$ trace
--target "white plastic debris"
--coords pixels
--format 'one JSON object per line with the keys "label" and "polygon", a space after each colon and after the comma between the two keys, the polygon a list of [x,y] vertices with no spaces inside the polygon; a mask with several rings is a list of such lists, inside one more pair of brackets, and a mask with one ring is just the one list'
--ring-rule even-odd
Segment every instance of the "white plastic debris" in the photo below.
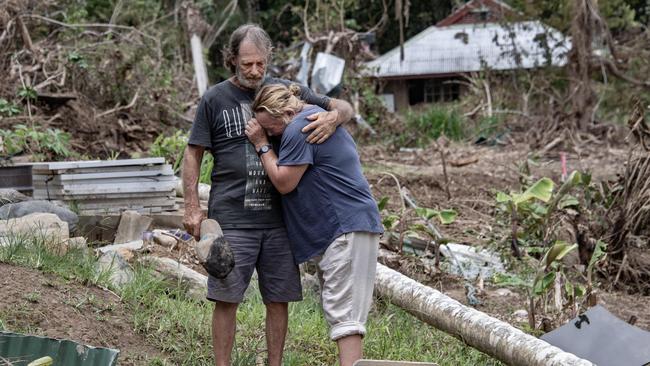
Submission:
{"label": "white plastic debris", "polygon": [[449,243],[440,246],[440,251],[442,255],[448,258],[451,267],[450,272],[461,275],[468,280],[473,280],[480,276],[484,278],[490,278],[496,273],[504,273],[505,269],[501,259],[495,254],[484,249],[478,252],[475,247],[459,244]]}

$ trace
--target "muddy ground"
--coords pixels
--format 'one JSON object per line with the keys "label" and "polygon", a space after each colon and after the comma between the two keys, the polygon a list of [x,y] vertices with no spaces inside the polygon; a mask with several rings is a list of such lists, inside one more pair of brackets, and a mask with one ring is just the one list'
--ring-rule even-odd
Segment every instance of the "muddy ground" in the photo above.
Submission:
{"label": "muddy ground", "polygon": [[[490,147],[464,144],[452,144],[446,157],[449,192],[452,198],[448,200],[439,152],[433,148],[395,152],[388,152],[378,146],[361,147],[361,155],[367,177],[377,198],[385,196],[392,197],[389,206],[393,209],[400,208],[395,181],[385,174],[392,173],[402,186],[407,187],[421,206],[436,208],[453,208],[460,214],[453,224],[440,227],[445,236],[458,243],[482,246],[496,235],[493,205],[496,190],[519,189],[519,165],[531,156],[528,146],[523,144]],[[21,268],[0,263],[0,308],[7,328],[60,338],[66,338],[97,346],[121,348],[120,365],[142,365],[144,354],[154,358],[160,352],[148,344],[144,336],[134,332],[130,312],[114,293],[94,287],[87,287],[30,269]],[[475,308],[517,326],[525,327],[527,319],[515,316],[515,311],[527,308],[527,298],[524,291],[512,288],[500,289],[487,282],[478,297],[482,303]],[[621,171],[627,156],[626,148],[598,146],[588,152],[567,154],[568,169],[591,170],[595,179],[614,179]],[[623,320],[636,316],[636,325],[650,331],[650,298],[621,292],[600,290],[599,302]],[[463,280],[457,276],[438,272],[423,272],[419,266],[411,266],[407,264],[397,268],[465,304],[467,300]],[[535,164],[530,166],[532,175],[536,177],[547,176],[557,181],[561,173],[559,152],[552,152],[535,158]],[[203,270],[192,257],[189,247],[180,245],[173,249],[157,246],[151,249],[155,255],[174,258],[205,274]],[[476,162],[459,167],[451,165],[463,160]],[[506,263],[511,259],[505,255]]]}
{"label": "muddy ground", "polygon": [[92,286],[84,286],[74,281],[67,281],[53,274],[45,274],[36,270],[0,263],[0,316],[5,322],[5,327],[13,331],[62,339],[69,339],[97,347],[115,348],[120,350],[120,365],[131,366],[146,364],[146,360],[162,355],[159,350],[149,344],[145,336],[134,331],[132,311],[121,302],[118,296],[109,291]]}
{"label": "muddy ground", "polygon": [[[420,206],[441,209],[454,208],[459,214],[457,220],[449,225],[437,225],[444,237],[458,243],[483,247],[498,246],[500,241],[503,248],[509,248],[508,237],[497,230],[494,209],[495,195],[498,190],[507,192],[519,189],[522,164],[530,159],[530,174],[536,178],[549,177],[558,183],[562,173],[559,150],[541,154],[532,150],[528,144],[514,143],[506,146],[480,146],[468,144],[450,144],[445,155],[448,184],[451,199],[447,198],[444,175],[439,151],[432,146],[425,149],[404,149],[398,152],[388,152],[379,146],[362,148],[361,155],[367,176],[376,198],[388,196],[390,210],[399,211],[399,196],[394,179],[388,177],[386,173],[392,173],[399,181],[400,185],[407,188]],[[588,146],[578,153],[574,151],[566,152],[567,170],[590,171],[595,181],[616,179],[616,175],[622,173],[629,153],[625,146],[614,147],[603,144]],[[516,310],[527,309],[527,298],[523,290],[512,288],[507,291],[499,290],[486,281],[484,291],[478,295],[482,303],[477,309],[518,326],[525,326],[527,319],[514,316]],[[599,303],[626,322],[633,315],[637,317],[636,325],[650,331],[650,297],[606,289],[598,291]],[[398,269],[439,290],[464,304],[468,303],[463,279],[449,274],[424,271],[420,267],[403,263]],[[507,264],[514,259],[503,249],[502,258]],[[465,161],[476,161],[459,167],[453,165]]]}

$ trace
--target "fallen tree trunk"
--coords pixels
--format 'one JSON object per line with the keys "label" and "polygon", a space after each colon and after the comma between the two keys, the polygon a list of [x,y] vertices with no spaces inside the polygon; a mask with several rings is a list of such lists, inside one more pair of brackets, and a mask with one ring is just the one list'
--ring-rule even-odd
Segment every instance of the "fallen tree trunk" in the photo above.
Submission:
{"label": "fallen tree trunk", "polygon": [[479,311],[465,306],[434,289],[423,285],[385,266],[378,263],[377,268],[375,288],[376,294],[401,307],[419,319],[437,328],[461,339],[469,345],[509,365],[518,366],[594,366],[590,361],[584,360],[523,332],[502,321],[491,317]]}

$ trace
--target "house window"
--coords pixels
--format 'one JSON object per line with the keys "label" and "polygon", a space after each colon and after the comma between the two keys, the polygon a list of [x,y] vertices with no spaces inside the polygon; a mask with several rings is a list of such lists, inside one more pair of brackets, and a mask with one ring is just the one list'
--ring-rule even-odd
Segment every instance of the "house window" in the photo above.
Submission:
{"label": "house window", "polygon": [[457,100],[460,95],[460,91],[459,84],[452,79],[429,79],[424,84],[424,101],[428,103],[435,102],[445,102]]}
{"label": "house window", "polygon": [[448,78],[437,78],[435,79],[418,79],[409,81],[409,104],[414,105],[420,103],[448,102],[459,99],[460,95],[460,86],[456,81],[458,79]]}

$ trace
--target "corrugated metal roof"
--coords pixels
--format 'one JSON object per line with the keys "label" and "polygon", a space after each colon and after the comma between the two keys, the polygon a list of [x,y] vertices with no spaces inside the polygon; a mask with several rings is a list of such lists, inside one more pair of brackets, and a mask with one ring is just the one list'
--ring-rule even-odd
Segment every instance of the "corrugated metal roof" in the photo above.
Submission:
{"label": "corrugated metal roof", "polygon": [[[520,68],[532,68],[547,65],[550,57],[551,65],[560,66],[566,64],[566,56],[570,47],[570,42],[562,33],[538,21],[528,21],[502,24],[493,23],[473,24],[465,24],[443,27],[432,26],[405,42],[404,47],[404,61],[400,61],[399,46],[365,65],[370,69],[369,74],[376,77],[390,77],[473,72],[482,70],[484,65],[493,70],[504,70]],[[548,43],[548,48],[543,46],[544,40]]]}

